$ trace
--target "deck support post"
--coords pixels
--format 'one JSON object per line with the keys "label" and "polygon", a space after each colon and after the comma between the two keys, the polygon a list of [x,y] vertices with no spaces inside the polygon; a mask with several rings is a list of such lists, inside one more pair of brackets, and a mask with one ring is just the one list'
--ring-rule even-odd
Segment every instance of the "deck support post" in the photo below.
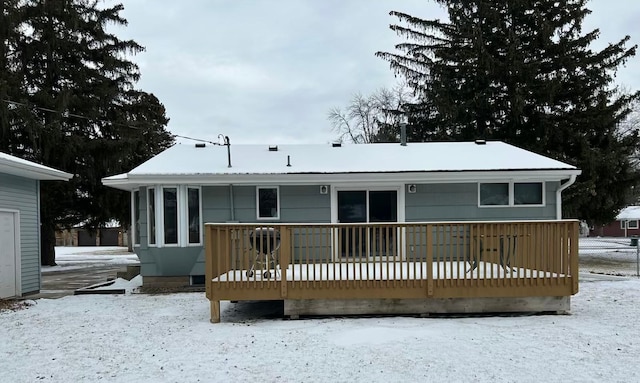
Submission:
{"label": "deck support post", "polygon": [[220,301],[218,300],[212,300],[210,301],[211,313],[211,317],[210,319],[211,323],[220,323]]}

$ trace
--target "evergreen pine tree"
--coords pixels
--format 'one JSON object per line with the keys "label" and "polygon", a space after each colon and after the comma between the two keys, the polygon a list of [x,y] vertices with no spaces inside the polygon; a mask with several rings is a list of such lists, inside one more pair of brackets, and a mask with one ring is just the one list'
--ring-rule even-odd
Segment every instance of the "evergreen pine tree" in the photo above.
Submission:
{"label": "evergreen pine tree", "polygon": [[396,46],[397,52],[377,52],[378,56],[390,62],[391,68],[405,78],[422,102],[406,106],[413,139],[470,140],[478,138],[501,140],[575,165],[583,171],[576,184],[563,194],[565,198],[564,211],[566,215],[596,222],[608,222],[628,202],[629,194],[640,179],[631,159],[639,142],[636,132],[623,132],[617,127],[628,113],[630,104],[640,97],[640,93],[621,94],[613,82],[617,68],[635,54],[636,46],[628,48],[629,35],[597,52],[590,45],[598,38],[599,30],[582,33],[582,23],[589,11],[586,7],[587,0],[518,0],[501,2],[486,0],[436,0],[448,10],[449,21],[425,20],[398,12],[391,12],[400,22],[390,28],[407,40]]}
{"label": "evergreen pine tree", "polygon": [[[32,0],[16,2],[13,7],[20,15],[21,34],[17,40],[14,53],[18,56],[16,72],[22,74],[19,83],[11,86],[15,91],[9,100],[21,102],[20,115],[7,124],[7,118],[3,117],[0,132],[0,150],[6,150],[27,159],[69,172],[75,176],[69,183],[42,183],[41,188],[41,229],[42,265],[55,264],[54,246],[56,225],[69,226],[81,223],[94,228],[111,219],[120,219],[123,224],[128,223],[129,198],[126,193],[109,190],[101,185],[101,178],[128,170],[171,144],[174,138],[165,130],[167,121],[164,108],[154,96],[135,89],[134,86],[140,75],[138,67],[126,57],[142,51],[142,47],[132,40],[121,40],[107,31],[108,27],[126,25],[126,20],[121,17],[122,4],[100,9],[96,0]],[[17,145],[11,144],[12,136],[23,138]]]}

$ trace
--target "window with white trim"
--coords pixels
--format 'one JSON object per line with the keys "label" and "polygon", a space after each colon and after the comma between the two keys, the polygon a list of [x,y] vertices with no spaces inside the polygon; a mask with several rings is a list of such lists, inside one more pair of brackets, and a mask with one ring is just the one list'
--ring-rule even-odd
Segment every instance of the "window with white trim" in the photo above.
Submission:
{"label": "window with white trim", "polygon": [[163,194],[162,198],[163,210],[163,222],[164,240],[163,244],[168,245],[178,245],[178,189],[175,187],[163,187],[162,190]]}
{"label": "window with white trim", "polygon": [[149,244],[155,246],[178,246],[182,247],[202,244],[202,204],[200,187],[183,186],[158,186],[149,189],[149,221]]}
{"label": "window with white trim", "polygon": [[279,219],[280,208],[279,197],[279,189],[276,185],[275,187],[257,187],[256,192],[256,201],[257,219],[271,219],[275,220]]}
{"label": "window with white trim", "polygon": [[140,245],[140,194],[139,190],[135,190],[132,194],[132,238],[134,246]]}
{"label": "window with white trim", "polygon": [[201,244],[201,216],[200,212],[201,208],[201,204],[200,189],[189,187],[187,190],[187,207],[188,241],[189,244]]}
{"label": "window with white trim", "polygon": [[621,229],[638,229],[638,220],[622,220],[624,221],[620,221],[621,225]]}
{"label": "window with white trim", "polygon": [[149,245],[156,245],[156,217],[155,194],[155,188],[148,188],[147,191],[147,203],[148,209],[147,207],[148,237]]}
{"label": "window with white trim", "polygon": [[515,206],[545,206],[544,191],[544,182],[495,182],[493,183],[479,183],[479,206],[484,207]]}

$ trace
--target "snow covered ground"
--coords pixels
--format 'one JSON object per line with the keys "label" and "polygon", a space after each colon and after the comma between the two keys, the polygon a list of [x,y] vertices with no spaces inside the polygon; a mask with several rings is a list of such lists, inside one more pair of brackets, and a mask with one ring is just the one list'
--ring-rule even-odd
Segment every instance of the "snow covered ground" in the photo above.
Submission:
{"label": "snow covered ground", "polygon": [[71,296],[55,300],[38,300],[25,310],[0,312],[0,374],[6,382],[287,382],[405,382],[423,381],[528,382],[592,381],[623,382],[640,381],[637,357],[640,353],[640,281],[634,280],[583,282],[580,293],[573,298],[571,315],[439,317],[435,318],[399,317],[280,319],[274,315],[282,308],[275,302],[222,303],[222,324],[209,324],[209,305],[203,293],[159,295],[118,295]]}
{"label": "snow covered ground", "polygon": [[[625,382],[640,381],[638,358],[640,351],[640,280],[634,278],[594,277],[581,282],[579,293],[573,297],[571,315],[522,315],[415,318],[411,317],[317,318],[286,320],[279,318],[283,305],[277,302],[221,302],[222,324],[209,323],[209,305],[203,293],[157,295],[134,294],[70,296],[55,300],[39,299],[22,311],[0,311],[0,381],[5,382],[133,382],[397,382],[401,381],[548,382]],[[119,286],[133,292],[140,278],[128,282],[117,280]],[[87,248],[81,248],[88,258]]]}
{"label": "snow covered ground", "polygon": [[57,266],[42,266],[42,273],[47,273],[64,271],[68,270],[109,265],[116,265],[139,264],[139,259],[135,253],[129,253],[126,247],[55,247]]}

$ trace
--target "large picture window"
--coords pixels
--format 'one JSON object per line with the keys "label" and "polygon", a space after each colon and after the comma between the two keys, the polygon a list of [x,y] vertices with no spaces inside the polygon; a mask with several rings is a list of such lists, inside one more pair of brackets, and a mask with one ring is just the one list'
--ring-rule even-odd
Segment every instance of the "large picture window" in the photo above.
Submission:
{"label": "large picture window", "polygon": [[276,220],[279,219],[279,187],[257,187],[256,199],[257,211],[257,219],[272,219]]}
{"label": "large picture window", "polygon": [[508,206],[544,206],[544,182],[497,182],[495,183],[479,183],[479,206],[491,207]]}

